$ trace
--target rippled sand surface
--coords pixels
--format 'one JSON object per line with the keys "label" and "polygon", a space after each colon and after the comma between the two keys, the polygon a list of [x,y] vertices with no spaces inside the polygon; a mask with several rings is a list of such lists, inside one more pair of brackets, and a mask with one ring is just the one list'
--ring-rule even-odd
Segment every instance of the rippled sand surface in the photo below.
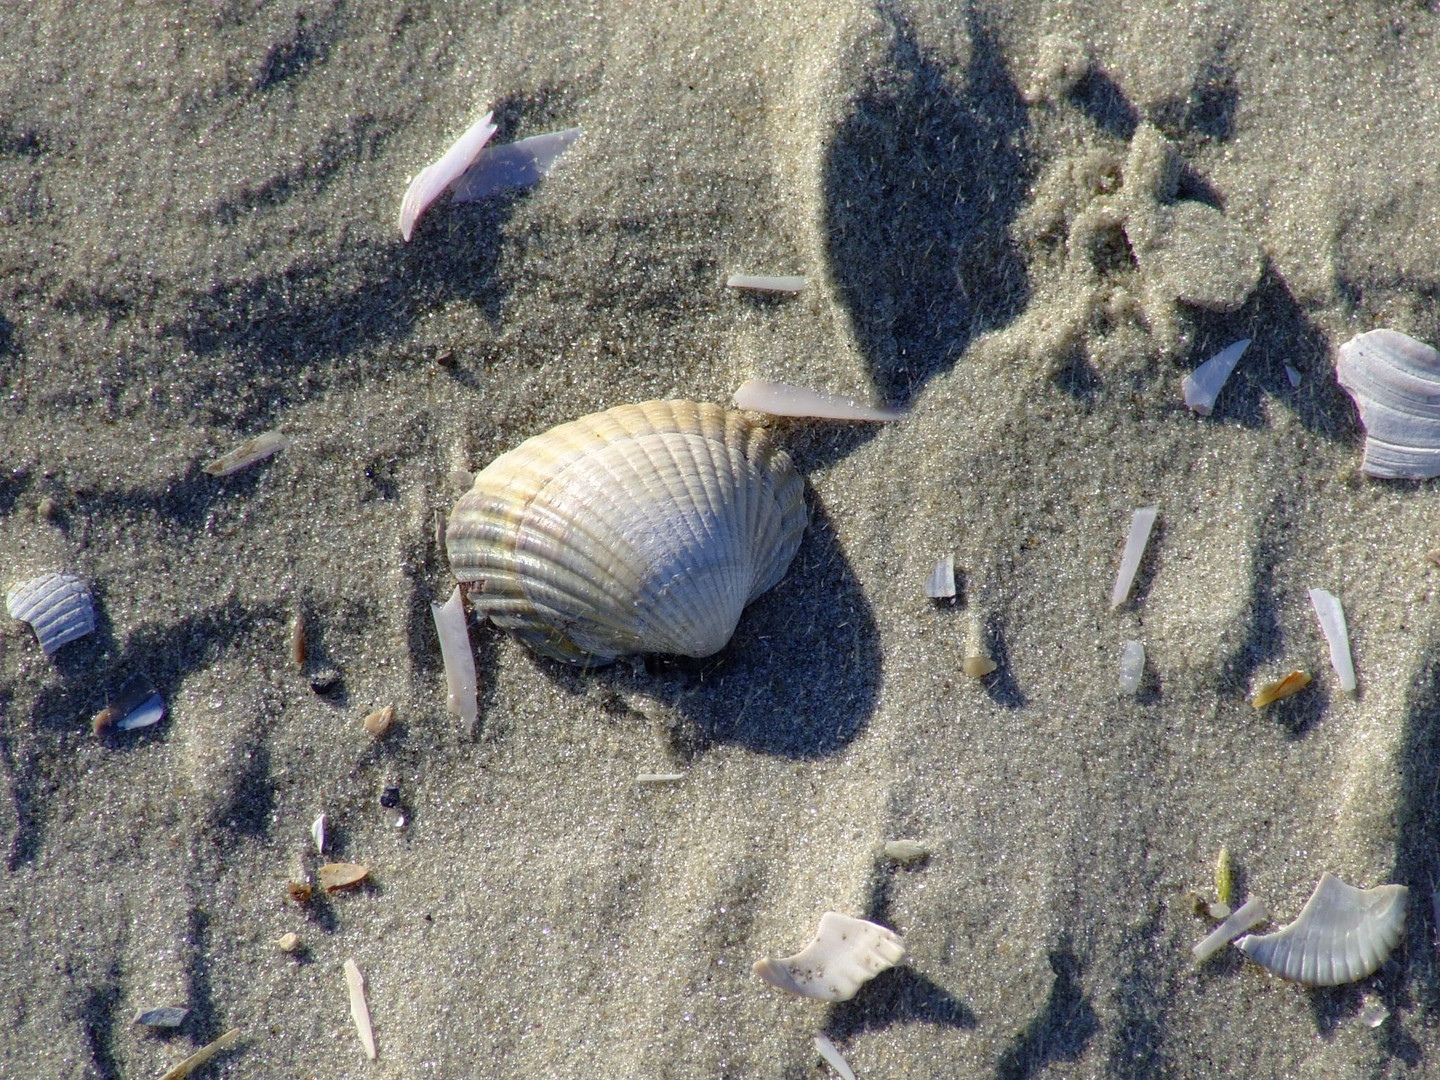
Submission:
{"label": "rippled sand surface", "polygon": [[[1332,378],[1336,346],[1377,325],[1440,344],[1437,13],[1419,4],[914,3],[81,5],[46,0],[0,21],[0,585],[62,567],[93,584],[101,628],[48,661],[20,629],[0,636],[0,1077],[150,1077],[233,1026],[243,1033],[206,1076],[769,1077],[822,1076],[811,1036],[828,1033],[861,1076],[1368,1077],[1434,1073],[1440,1000],[1431,909],[1440,782],[1434,485],[1363,479],[1357,412]],[[888,426],[775,422],[807,480],[812,523],[789,577],[749,609],[731,646],[713,661],[576,673],[477,627],[481,720],[473,740],[446,711],[429,605],[452,588],[432,520],[458,496],[450,479],[551,425],[622,402],[674,396],[721,402],[747,377],[795,381],[907,409]],[[1188,947],[1209,929],[1191,910],[1226,845],[1241,888],[1288,922],[1327,869],[1353,885],[1410,885],[1408,933],[1387,965],[1361,985],[1311,992],[1266,978],[1232,951],[1197,971]],[[406,245],[395,221],[406,180],[492,107],[502,142],[579,124],[587,134],[534,191],[430,210]],[[785,998],[750,974],[756,957],[796,952],[832,908],[903,933],[911,959],[838,1006]],[[297,908],[286,886],[317,869],[309,823],[324,810],[336,859],[370,865],[369,885]],[[137,670],[164,692],[170,715],[154,728],[96,739],[88,719]],[[1254,340],[1208,420],[1183,409],[1181,377],[1241,336]],[[1307,595],[1330,589],[1348,614],[1360,691],[1341,694]],[[1108,601],[1132,509],[1161,512],[1132,600],[1113,613]],[[225,480],[200,471],[225,449],[275,427],[294,445]],[[344,959],[364,970],[380,1057],[367,1065],[349,1019]],[[736,295],[730,273],[807,274],[811,287],[789,300]],[[946,551],[960,567],[961,602],[934,606],[921,584]],[[1250,693],[1295,668],[1316,676],[1306,691],[1257,713]],[[1118,657],[1131,638],[1148,650],[1140,695],[1118,693]],[[189,1007],[169,1038],[130,1025],[138,1008]],[[973,632],[999,664],[981,683],[959,672]],[[880,851],[899,836],[926,842],[929,859],[901,868]],[[311,644],[305,673],[289,664],[289,621],[301,611]],[[387,704],[399,723],[378,743],[359,721]],[[393,785],[409,820],[397,831],[378,800]],[[1391,1016],[1373,1031],[1358,1016],[1377,1001]],[[683,772],[676,784],[637,785],[648,772]],[[304,942],[292,957],[271,943],[290,930]]]}

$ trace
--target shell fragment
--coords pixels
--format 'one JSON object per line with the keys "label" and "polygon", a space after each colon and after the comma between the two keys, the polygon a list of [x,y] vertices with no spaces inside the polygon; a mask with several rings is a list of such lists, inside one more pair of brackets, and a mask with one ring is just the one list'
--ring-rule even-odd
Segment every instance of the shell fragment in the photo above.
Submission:
{"label": "shell fragment", "polygon": [[726,281],[726,286],[735,289],[767,292],[796,293],[803,290],[808,283],[806,276],[775,276],[740,274],[729,275]]}
{"label": "shell fragment", "polygon": [[881,422],[901,419],[905,413],[897,410],[867,406],[850,397],[779,382],[751,379],[742,384],[733,395],[733,404],[737,408],[779,416]]}
{"label": "shell fragment", "polygon": [[928,598],[935,599],[954,598],[957,594],[954,557],[952,552],[936,562],[925,582],[925,593]]}
{"label": "shell fragment", "polygon": [[1434,348],[1391,329],[1377,329],[1358,335],[1338,348],[1336,379],[1355,401],[1366,436],[1362,470],[1372,476],[1394,479],[1424,479],[1440,476],[1440,355]]}
{"label": "shell fragment", "polygon": [[1333,594],[1325,590],[1311,588],[1308,593],[1329,647],[1331,664],[1339,676],[1341,689],[1348,692],[1356,690],[1357,685],[1345,616],[1340,600]]}
{"label": "shell fragment", "polygon": [[353,958],[347,958],[343,964],[349,995],[351,1015],[366,1056],[369,1060],[376,1060],[378,1056],[366,994],[363,976]]}
{"label": "shell fragment", "polygon": [[822,916],[816,936],[800,953],[784,959],[764,958],[755,963],[754,972],[761,980],[797,996],[833,1002],[849,1000],[867,980],[906,959],[903,940],[891,930],[880,925],[834,912],[827,912]]}
{"label": "shell fragment", "polygon": [[462,178],[498,127],[492,122],[493,112],[488,112],[462,134],[440,158],[417,174],[409,184],[403,197],[399,217],[399,228],[404,241],[409,242],[416,222],[428,207],[448,189]]}
{"label": "shell fragment", "polygon": [[1122,692],[1131,695],[1138,694],[1144,673],[1145,655],[1143,643],[1132,640],[1126,642],[1122,652],[1119,668],[1119,681]]}
{"label": "shell fragment", "polygon": [[1272,934],[1242,937],[1236,944],[1250,959],[1277,976],[1309,986],[1330,986],[1356,981],[1373,973],[1385,962],[1403,934],[1408,898],[1408,887],[1394,884],[1363,890],[1348,885],[1326,872],[1295,921]]}
{"label": "shell fragment", "polygon": [[1211,415],[1218,396],[1231,375],[1239,360],[1249,346],[1251,339],[1241,339],[1221,351],[1202,364],[1181,381],[1186,406],[1201,416]]}
{"label": "shell fragment", "polygon": [[243,443],[204,466],[203,471],[212,476],[221,477],[230,475],[267,458],[292,445],[291,440],[278,431],[269,431]]}
{"label": "shell fragment", "polygon": [[481,149],[470,166],[452,186],[454,202],[476,201],[503,190],[530,187],[549,175],[557,162],[583,133],[581,128],[576,127],[534,136],[501,146],[491,146]]}
{"label": "shell fragment", "polygon": [[1128,598],[1152,530],[1158,515],[1158,507],[1147,507],[1134,510],[1121,564],[1112,593],[1110,607],[1112,611],[1121,606]]}
{"label": "shell fragment", "polygon": [[1196,962],[1204,962],[1245,931],[1269,918],[1269,914],[1263,902],[1255,898],[1251,898],[1237,910],[1229,915],[1204,939],[1191,948]]}
{"label": "shell fragment", "polygon": [[816,1050],[820,1055],[842,1080],[856,1080],[855,1074],[832,1040],[823,1034],[814,1036],[814,1043]]}
{"label": "shell fragment", "polygon": [[478,717],[477,678],[460,587],[457,585],[444,605],[432,603],[432,613],[441,646],[447,685],[447,710],[463,719],[466,736],[473,736]]}
{"label": "shell fragment", "polygon": [[93,632],[96,625],[93,604],[89,591],[81,579],[69,574],[55,572],[42,575],[15,586],[7,595],[7,610],[11,617],[30,624],[46,656],[52,656],[63,645]]}

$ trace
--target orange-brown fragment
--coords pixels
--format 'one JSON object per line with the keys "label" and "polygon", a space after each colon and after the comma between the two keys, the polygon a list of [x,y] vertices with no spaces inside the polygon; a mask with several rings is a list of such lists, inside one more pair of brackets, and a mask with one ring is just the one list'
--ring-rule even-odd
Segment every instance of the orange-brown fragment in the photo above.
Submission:
{"label": "orange-brown fragment", "polygon": [[1307,672],[1296,670],[1279,680],[1261,686],[1250,703],[1254,708],[1260,709],[1273,702],[1292,695],[1307,686],[1313,679]]}
{"label": "orange-brown fragment", "polygon": [[387,706],[366,716],[362,722],[365,730],[372,735],[378,738],[384,737],[392,727],[396,713],[394,706]]}
{"label": "orange-brown fragment", "polygon": [[331,863],[321,866],[317,872],[320,884],[330,893],[355,886],[364,881],[370,872],[369,867],[362,864],[346,863]]}
{"label": "orange-brown fragment", "polygon": [[298,904],[303,905],[310,901],[312,894],[312,886],[307,882],[291,882],[288,886],[288,893],[291,900]]}

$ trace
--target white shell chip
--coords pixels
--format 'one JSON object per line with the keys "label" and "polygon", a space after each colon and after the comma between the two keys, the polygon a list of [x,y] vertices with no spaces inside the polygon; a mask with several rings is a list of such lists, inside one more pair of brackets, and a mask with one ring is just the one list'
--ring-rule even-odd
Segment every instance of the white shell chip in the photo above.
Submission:
{"label": "white shell chip", "polygon": [[447,685],[447,710],[463,719],[466,735],[473,735],[478,718],[477,679],[461,591],[457,584],[444,605],[431,603],[433,617],[441,646]]}
{"label": "white shell chip", "polygon": [[1277,976],[1309,986],[1330,986],[1356,981],[1373,973],[1385,962],[1403,934],[1409,889],[1397,883],[1364,890],[1347,885],[1326,872],[1295,921],[1273,934],[1242,937],[1236,944],[1250,959]]}
{"label": "white shell chip", "polygon": [[292,445],[291,440],[278,431],[269,431],[248,440],[204,466],[203,471],[212,476],[221,477],[230,475],[267,458]]}
{"label": "white shell chip", "polygon": [[1328,644],[1332,666],[1339,676],[1341,689],[1345,691],[1355,691],[1357,684],[1345,616],[1340,600],[1333,594],[1325,590],[1311,588],[1308,593]]}
{"label": "white shell chip", "polygon": [[834,1002],[849,1000],[867,980],[906,959],[904,944],[900,936],[880,925],[834,912],[826,912],[822,917],[815,937],[799,954],[786,958],[763,958],[755,963],[753,970],[757,976],[771,985],[801,997]]}
{"label": "white shell chip", "polygon": [[529,187],[548,176],[557,162],[583,133],[582,128],[577,127],[534,136],[498,147],[486,147],[477,154],[472,164],[452,186],[454,202],[476,201],[501,190]]}
{"label": "white shell chip", "polygon": [[1366,437],[1362,471],[1380,478],[1423,479],[1440,476],[1440,354],[1435,349],[1404,334],[1388,329],[1377,329],[1358,335],[1339,347],[1336,373],[1338,382],[1356,402]]}
{"label": "white shell chip", "polygon": [[1221,351],[1202,364],[1181,381],[1186,406],[1202,416],[1211,415],[1218,396],[1231,375],[1238,361],[1251,343],[1251,339],[1241,339]]}
{"label": "white shell chip", "polygon": [[402,200],[398,225],[403,238],[407,243],[411,238],[415,224],[430,204],[464,176],[497,128],[492,122],[493,111],[487,113],[460,136],[442,156],[415,176],[408,186]]}
{"label": "white shell chip", "polygon": [[928,598],[935,599],[954,598],[957,594],[954,557],[952,552],[936,562],[925,582],[925,593]]}
{"label": "white shell chip", "polygon": [[1158,515],[1158,507],[1147,507],[1134,510],[1121,564],[1112,593],[1110,608],[1114,610],[1124,603],[1128,597],[1138,570],[1153,527]]}
{"label": "white shell chip", "polygon": [[7,610],[11,617],[30,624],[47,656],[51,656],[63,645],[93,632],[96,624],[91,594],[83,582],[73,575],[56,572],[39,576],[14,587],[7,595]]}
{"label": "white shell chip", "polygon": [[786,383],[752,379],[742,384],[733,395],[733,403],[736,408],[789,417],[885,422],[899,419],[904,415],[902,411],[868,406],[842,395],[815,390]]}

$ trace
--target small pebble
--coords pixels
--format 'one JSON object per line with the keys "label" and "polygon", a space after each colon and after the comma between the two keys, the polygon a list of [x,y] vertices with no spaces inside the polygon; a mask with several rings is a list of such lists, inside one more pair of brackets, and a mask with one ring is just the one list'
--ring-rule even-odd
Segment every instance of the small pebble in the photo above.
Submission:
{"label": "small pebble", "polygon": [[41,499],[37,505],[36,510],[37,517],[40,521],[49,522],[53,522],[58,515],[59,509],[57,504],[54,499],[47,496]]}
{"label": "small pebble", "polygon": [[888,840],[884,845],[884,852],[887,858],[897,862],[906,863],[912,863],[928,857],[930,853],[929,846],[919,841],[907,839]]}
{"label": "small pebble", "polygon": [[275,940],[274,944],[283,952],[288,954],[296,952],[300,948],[301,942],[298,934],[292,931],[285,934]]}
{"label": "small pebble", "polygon": [[369,867],[362,864],[344,863],[329,863],[320,867],[317,872],[320,883],[329,893],[353,887],[364,881],[369,874]]}
{"label": "small pebble", "polygon": [[390,786],[383,789],[380,799],[380,805],[385,808],[390,809],[398,808],[400,804],[400,789],[394,786]]}

